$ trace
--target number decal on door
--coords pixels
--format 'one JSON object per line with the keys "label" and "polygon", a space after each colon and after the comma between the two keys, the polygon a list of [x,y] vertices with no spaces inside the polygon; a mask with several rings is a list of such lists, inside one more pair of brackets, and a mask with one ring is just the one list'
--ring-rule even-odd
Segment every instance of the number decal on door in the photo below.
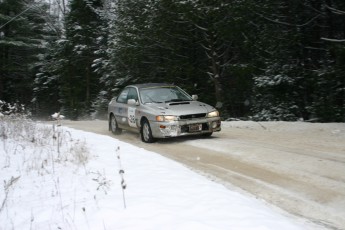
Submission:
{"label": "number decal on door", "polygon": [[129,107],[128,110],[128,120],[129,126],[133,127],[137,127],[135,117],[135,113],[136,109],[134,108]]}

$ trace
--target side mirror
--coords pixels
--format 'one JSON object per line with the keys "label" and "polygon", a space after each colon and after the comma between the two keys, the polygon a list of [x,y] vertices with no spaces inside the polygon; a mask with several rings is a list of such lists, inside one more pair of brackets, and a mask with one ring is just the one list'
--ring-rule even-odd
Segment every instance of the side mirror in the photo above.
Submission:
{"label": "side mirror", "polygon": [[198,96],[196,95],[192,95],[192,99],[195,101],[197,101],[198,100]]}
{"label": "side mirror", "polygon": [[129,99],[127,102],[128,105],[139,105],[139,101],[138,103],[135,99]]}
{"label": "side mirror", "polygon": [[117,101],[117,97],[113,97],[110,101],[109,104],[111,104]]}

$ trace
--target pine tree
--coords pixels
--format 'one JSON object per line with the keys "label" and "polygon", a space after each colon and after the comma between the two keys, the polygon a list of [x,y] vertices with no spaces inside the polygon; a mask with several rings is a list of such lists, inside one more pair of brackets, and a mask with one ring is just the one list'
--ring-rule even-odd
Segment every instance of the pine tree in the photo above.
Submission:
{"label": "pine tree", "polygon": [[40,116],[47,117],[56,112],[60,111],[61,103],[60,91],[61,85],[61,77],[65,72],[63,71],[67,61],[64,56],[64,48],[66,41],[62,39],[58,36],[52,36],[49,41],[47,39],[46,52],[42,56],[42,60],[35,63],[37,67],[37,71],[35,79],[33,86],[33,94],[34,96],[32,101],[35,105],[35,115]]}
{"label": "pine tree", "polygon": [[63,39],[64,33],[62,19],[65,14],[65,6],[63,1],[55,1],[49,3],[49,8],[47,8],[47,15],[45,16],[47,25],[50,31],[44,38],[44,50],[39,56],[39,60],[35,64],[35,77],[33,85],[33,98],[32,100],[34,109],[33,111],[35,116],[46,118],[52,114],[60,111],[61,104],[60,97],[60,81],[65,61],[63,54],[65,39]]}
{"label": "pine tree", "polygon": [[113,68],[110,77],[114,89],[130,83],[145,82],[168,82],[177,84],[191,93],[198,94],[202,100],[211,104],[226,105],[221,109],[225,111],[231,109],[233,114],[237,114],[235,106],[239,102],[228,98],[239,98],[234,95],[240,95],[239,103],[243,108],[243,103],[248,96],[244,95],[251,90],[238,90],[237,82],[243,82],[245,88],[251,81],[249,65],[246,65],[246,50],[240,48],[243,43],[243,37],[241,33],[241,28],[246,20],[240,14],[234,14],[240,7],[235,7],[226,1],[219,0],[206,2],[197,0],[187,1],[173,1],[161,0],[153,1],[143,0],[139,1],[117,0],[111,32],[111,49],[109,65]]}
{"label": "pine tree", "polygon": [[28,1],[18,0],[15,1],[5,0],[0,2],[0,88],[0,99],[8,101],[18,101],[24,104],[29,104],[32,97],[32,86],[35,74],[35,67],[34,63],[39,59],[39,55],[44,49],[44,45],[45,35],[50,33],[46,26],[46,21],[44,17],[47,9],[47,5],[43,3],[38,3],[32,0]]}
{"label": "pine tree", "polygon": [[[305,120],[316,119],[322,121],[343,120],[344,108],[343,86],[344,76],[341,69],[338,73],[336,62],[341,61],[341,48],[326,43],[323,37],[334,38],[344,38],[343,27],[343,18],[329,12],[333,7],[330,1],[268,1],[264,0],[258,2],[254,11],[258,18],[254,24],[257,28],[256,51],[259,57],[263,57],[258,66],[262,71],[255,78],[253,111],[257,119],[270,120],[295,120],[301,118]],[[342,1],[335,1],[336,5],[343,7]]]}
{"label": "pine tree", "polygon": [[64,54],[66,61],[64,64],[64,72],[61,78],[61,94],[64,113],[71,118],[77,119],[78,117],[90,115],[93,111],[91,110],[92,106],[92,101],[94,101],[98,94],[99,90],[99,78],[98,74],[94,72],[93,63],[99,56],[96,52],[97,50],[97,39],[101,36],[100,32],[102,32],[103,22],[97,10],[102,8],[102,0],[72,0],[70,4],[70,12],[67,14],[65,22],[66,36],[66,41],[64,49]]}

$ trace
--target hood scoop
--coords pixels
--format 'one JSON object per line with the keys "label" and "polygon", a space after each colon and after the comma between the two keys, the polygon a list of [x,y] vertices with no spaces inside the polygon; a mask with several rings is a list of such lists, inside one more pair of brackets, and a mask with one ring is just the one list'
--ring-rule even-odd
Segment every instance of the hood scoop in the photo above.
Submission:
{"label": "hood scoop", "polygon": [[169,103],[170,106],[179,105],[190,104],[190,102],[172,102],[174,103]]}

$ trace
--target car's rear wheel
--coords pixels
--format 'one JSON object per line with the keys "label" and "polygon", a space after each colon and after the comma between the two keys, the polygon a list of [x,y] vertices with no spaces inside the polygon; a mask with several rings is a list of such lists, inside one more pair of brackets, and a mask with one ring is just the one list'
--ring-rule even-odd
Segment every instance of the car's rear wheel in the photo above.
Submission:
{"label": "car's rear wheel", "polygon": [[142,121],[141,130],[141,138],[143,142],[147,143],[151,143],[155,141],[155,140],[152,135],[152,131],[149,123],[146,119]]}
{"label": "car's rear wheel", "polygon": [[122,133],[122,129],[118,127],[118,125],[114,115],[112,114],[110,117],[109,124],[110,130],[111,130],[113,134],[117,135]]}

